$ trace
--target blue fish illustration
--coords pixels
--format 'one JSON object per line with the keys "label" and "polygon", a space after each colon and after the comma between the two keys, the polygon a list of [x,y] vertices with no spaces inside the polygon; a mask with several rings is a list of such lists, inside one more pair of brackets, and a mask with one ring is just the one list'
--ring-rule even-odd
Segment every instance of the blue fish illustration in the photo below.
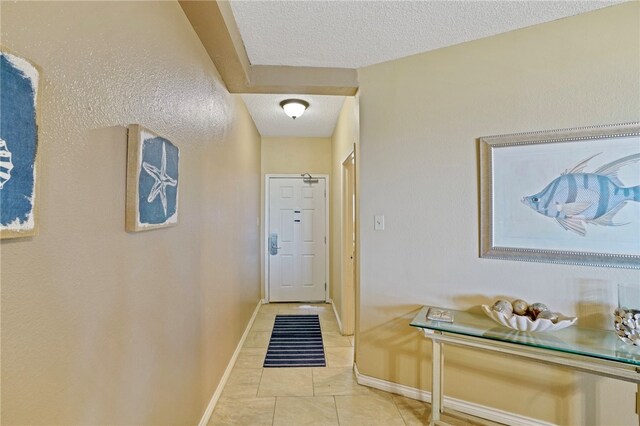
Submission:
{"label": "blue fish illustration", "polygon": [[613,217],[630,201],[640,202],[640,185],[626,188],[617,175],[620,168],[640,161],[640,153],[627,156],[604,165],[591,173],[582,172],[589,161],[601,153],[592,156],[582,161],[570,170],[566,170],[562,175],[552,181],[539,193],[525,197],[520,201],[542,215],[553,218],[566,230],[571,231],[582,236],[586,235],[585,225],[589,223],[604,226],[620,226],[628,223],[613,223]]}

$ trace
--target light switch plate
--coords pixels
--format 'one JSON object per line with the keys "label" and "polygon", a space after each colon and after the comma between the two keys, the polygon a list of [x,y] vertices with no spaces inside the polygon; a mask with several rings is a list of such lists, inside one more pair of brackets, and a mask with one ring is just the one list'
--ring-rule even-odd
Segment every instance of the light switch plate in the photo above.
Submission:
{"label": "light switch plate", "polygon": [[384,215],[375,215],[374,218],[374,230],[384,230]]}

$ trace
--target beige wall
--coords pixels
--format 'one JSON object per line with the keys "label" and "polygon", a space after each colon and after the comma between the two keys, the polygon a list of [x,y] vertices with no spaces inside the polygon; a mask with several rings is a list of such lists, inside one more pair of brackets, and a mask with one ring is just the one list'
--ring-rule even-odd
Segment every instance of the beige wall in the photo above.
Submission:
{"label": "beige wall", "polygon": [[[240,98],[228,94],[217,78],[214,67],[177,2],[1,2],[2,46],[37,63],[42,73],[39,97],[39,171],[40,235],[31,238],[1,242],[2,351],[2,424],[197,424],[259,299],[258,235],[260,160],[260,137]],[[124,230],[127,123],[139,123],[174,141],[181,149],[179,225],[172,228],[128,234]]]}
{"label": "beige wall", "polygon": [[[640,271],[479,259],[476,138],[489,135],[636,121],[640,120],[640,3],[633,2],[590,13],[362,69],[359,75],[361,142],[360,169],[361,245],[360,323],[357,338],[357,365],[364,374],[424,389],[429,388],[429,345],[407,325],[419,306],[430,303],[464,310],[501,296],[546,302],[561,312],[580,316],[582,325],[610,328],[611,310],[616,301],[616,283],[640,283]],[[444,389],[449,396],[560,424],[638,424],[633,407],[635,386],[470,351],[449,350]],[[373,231],[373,215],[386,215],[386,231]]]}
{"label": "beige wall", "polygon": [[303,173],[331,175],[331,138],[311,137],[263,137],[261,145],[261,168],[262,172],[260,205],[262,206],[261,219],[261,238],[260,242],[261,264],[262,297],[264,297],[264,285],[265,281],[264,272],[265,235],[264,230],[264,180],[266,174],[294,174],[299,175]]}
{"label": "beige wall", "polygon": [[341,320],[347,320],[346,315],[355,315],[352,311],[345,311],[346,306],[343,306],[343,264],[342,260],[343,254],[343,227],[342,220],[343,198],[343,168],[342,164],[354,149],[354,144],[358,143],[359,134],[358,113],[358,102],[356,97],[346,97],[345,102],[340,112],[331,140],[331,182],[330,215],[330,250],[331,296]]}
{"label": "beige wall", "polygon": [[262,153],[262,174],[300,174],[306,172],[313,174],[331,174],[331,138],[309,137],[266,137],[262,139],[261,151]]}

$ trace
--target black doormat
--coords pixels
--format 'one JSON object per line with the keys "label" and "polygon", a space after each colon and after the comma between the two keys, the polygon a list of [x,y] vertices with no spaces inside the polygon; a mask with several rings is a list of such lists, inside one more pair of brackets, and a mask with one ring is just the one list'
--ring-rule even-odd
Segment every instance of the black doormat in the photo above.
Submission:
{"label": "black doormat", "polygon": [[325,367],[326,363],[319,319],[318,315],[276,315],[275,322],[264,363],[264,368],[299,367]]}

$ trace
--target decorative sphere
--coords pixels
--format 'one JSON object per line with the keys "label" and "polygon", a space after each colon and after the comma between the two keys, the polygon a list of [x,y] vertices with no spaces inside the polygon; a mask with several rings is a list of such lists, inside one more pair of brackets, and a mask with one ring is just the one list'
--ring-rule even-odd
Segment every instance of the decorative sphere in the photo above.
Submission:
{"label": "decorative sphere", "polygon": [[614,327],[619,338],[626,343],[631,345],[640,346],[640,311],[623,308],[619,308],[615,310],[614,321]]}
{"label": "decorative sphere", "polygon": [[545,311],[549,311],[549,309],[545,304],[541,303],[537,302],[539,303],[534,303],[529,306],[529,314],[533,317],[531,318],[536,319],[541,312]]}
{"label": "decorative sphere", "polygon": [[529,306],[527,302],[523,300],[519,299],[516,300],[512,302],[513,307],[513,311],[515,314],[523,316],[527,314],[528,308]]}
{"label": "decorative sphere", "polygon": [[505,315],[510,316],[513,314],[513,308],[512,304],[508,300],[500,299],[493,304],[492,309],[494,311],[502,313]]}
{"label": "decorative sphere", "polygon": [[549,310],[545,310],[547,311],[543,311],[538,314],[537,319],[546,319],[550,320],[553,324],[557,323],[557,322],[559,318],[558,314]]}

